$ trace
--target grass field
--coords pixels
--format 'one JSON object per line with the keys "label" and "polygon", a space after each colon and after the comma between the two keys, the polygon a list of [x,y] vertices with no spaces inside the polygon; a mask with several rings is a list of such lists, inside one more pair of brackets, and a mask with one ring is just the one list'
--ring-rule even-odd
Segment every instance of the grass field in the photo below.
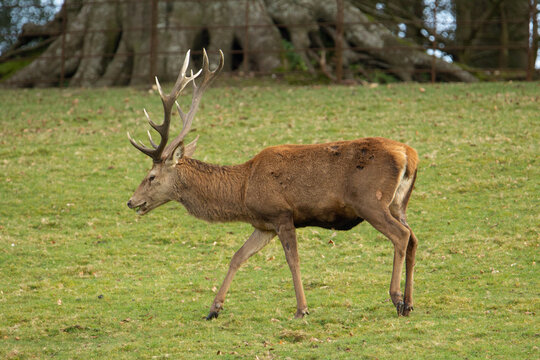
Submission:
{"label": "grass field", "polygon": [[388,240],[365,223],[346,233],[307,227],[298,231],[303,279],[311,315],[302,320],[293,320],[296,305],[291,277],[281,246],[274,240],[239,270],[219,319],[208,322],[203,319],[226,272],[230,258],[251,232],[248,224],[208,224],[187,215],[181,205],[170,203],[141,218],[124,205],[151,165],[151,160],[134,149],[126,139],[126,130],[143,139],[147,127],[142,110],[145,106],[156,121],[161,118],[161,104],[156,93],[134,89],[68,89],[0,90],[0,359],[246,358],[251,359],[420,359],[531,359],[540,357],[540,279],[538,267],[540,215],[540,89],[538,83],[503,83],[422,85],[406,84],[372,87],[296,87],[262,82],[241,88],[222,85],[207,91],[190,137],[201,136],[195,157],[212,163],[229,164],[244,162],[266,146],[289,143],[312,143],[379,135],[408,143],[419,151],[421,164],[408,212],[409,222],[420,240],[415,277],[415,309],[408,318],[398,318],[388,296],[393,248]]}

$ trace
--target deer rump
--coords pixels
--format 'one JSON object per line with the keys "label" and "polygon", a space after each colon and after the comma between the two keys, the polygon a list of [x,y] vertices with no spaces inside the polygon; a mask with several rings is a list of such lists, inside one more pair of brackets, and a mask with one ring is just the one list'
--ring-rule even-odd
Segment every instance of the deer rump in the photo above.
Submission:
{"label": "deer rump", "polygon": [[[245,197],[246,205],[257,218],[264,218],[270,221],[284,213],[292,215],[295,228],[311,226],[337,230],[349,230],[363,221],[354,208],[358,209],[358,201],[370,196],[375,199],[378,194],[363,194],[368,188],[372,193],[374,188],[382,192],[390,186],[395,193],[403,178],[410,179],[411,175],[396,156],[405,153],[406,147],[402,144],[391,141],[390,146],[398,149],[388,149],[389,140],[380,138],[364,138],[355,140],[312,145],[283,145],[266,148],[250,161],[251,172],[246,184]],[[393,184],[388,184],[388,179],[394,179]],[[254,223],[255,226],[261,228],[260,224]]]}

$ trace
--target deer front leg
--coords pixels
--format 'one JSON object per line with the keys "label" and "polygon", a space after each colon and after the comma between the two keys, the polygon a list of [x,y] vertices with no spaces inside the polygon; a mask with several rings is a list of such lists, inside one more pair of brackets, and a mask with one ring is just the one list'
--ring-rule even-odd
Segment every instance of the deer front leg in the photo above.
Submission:
{"label": "deer front leg", "polygon": [[286,259],[292,274],[297,303],[297,310],[294,318],[301,318],[309,314],[307,307],[307,304],[302,284],[300,270],[296,236],[294,225],[291,220],[289,223],[279,226],[278,231],[278,236],[285,252]]}
{"label": "deer front leg", "polygon": [[226,295],[228,291],[235,274],[242,264],[250,257],[259,251],[272,240],[276,234],[274,231],[263,231],[256,228],[251,235],[241,248],[234,254],[231,260],[227,274],[210,308],[209,314],[206,318],[207,321],[218,317],[219,312],[223,307]]}

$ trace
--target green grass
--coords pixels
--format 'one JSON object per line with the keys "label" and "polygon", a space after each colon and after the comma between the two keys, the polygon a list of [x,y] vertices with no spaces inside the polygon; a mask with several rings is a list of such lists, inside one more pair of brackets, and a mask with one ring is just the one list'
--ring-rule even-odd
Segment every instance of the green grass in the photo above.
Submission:
{"label": "green grass", "polygon": [[291,277],[280,245],[274,240],[241,269],[234,280],[223,311],[217,320],[208,322],[203,319],[224,276],[231,257],[252,230],[245,224],[208,224],[189,216],[179,204],[168,204],[139,219],[125,204],[152,162],[130,146],[125,131],[144,139],[147,126],[141,109],[145,106],[156,121],[161,118],[161,105],[157,94],[135,89],[70,89],[0,90],[0,359],[208,358],[295,359],[481,358],[498,359],[539,358],[540,277],[538,269],[540,210],[540,101],[538,83],[445,84],[441,85],[396,84],[372,88],[327,86],[293,87],[263,82],[242,88],[216,87],[207,92],[190,137],[201,135],[196,158],[214,163],[229,164],[244,162],[266,146],[287,143],[311,143],[378,135],[406,142],[417,149],[422,160],[409,208],[409,222],[420,240],[415,280],[415,309],[409,318],[397,318],[388,296],[393,250],[390,242],[366,223],[346,233],[312,228],[298,230],[303,279],[311,314],[303,320],[292,320],[296,305]]}
{"label": "green grass", "polygon": [[22,60],[17,59],[17,60],[8,61],[0,63],[0,81],[7,79],[8,77],[12,75],[19,70],[26,66],[32,62],[32,59],[28,59]]}

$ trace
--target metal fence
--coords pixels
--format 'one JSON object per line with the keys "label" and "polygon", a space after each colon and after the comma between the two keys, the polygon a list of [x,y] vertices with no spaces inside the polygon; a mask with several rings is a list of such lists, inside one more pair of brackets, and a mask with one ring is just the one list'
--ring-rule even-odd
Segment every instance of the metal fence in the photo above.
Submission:
{"label": "metal fence", "polygon": [[[529,2],[529,15],[523,18],[505,19],[506,24],[524,24],[530,28],[529,36],[520,43],[509,42],[502,45],[476,44],[460,45],[441,45],[439,27],[454,27],[464,25],[453,18],[440,19],[439,13],[445,10],[440,7],[439,0],[432,0],[428,8],[430,12],[430,23],[426,28],[425,41],[415,47],[432,56],[432,65],[414,70],[425,74],[425,78],[434,82],[437,78],[437,68],[435,64],[437,58],[444,58],[446,53],[456,50],[490,50],[504,52],[516,50],[526,52],[527,56],[527,63],[522,68],[497,66],[497,67],[477,69],[485,73],[493,74],[502,73],[514,73],[516,78],[532,80],[536,73],[535,65],[537,57],[538,32],[537,21],[538,10],[537,0],[520,0]],[[244,24],[235,27],[243,33],[243,46],[239,49],[230,50],[231,54],[242,58],[242,65],[230,71],[240,74],[268,75],[268,72],[253,71],[249,68],[250,58],[262,50],[250,49],[248,40],[252,35],[253,30],[266,26],[275,26],[289,28],[297,27],[330,26],[335,30],[337,39],[342,39],[345,28],[362,22],[344,22],[343,0],[336,0],[337,10],[334,22],[327,22],[261,25],[250,21],[250,0],[198,0],[196,1],[208,3],[220,1],[233,1],[237,2],[238,11],[244,12]],[[171,54],[181,56],[183,51],[176,51],[168,49],[159,49],[158,44],[161,30],[158,25],[161,10],[160,3],[183,2],[192,2],[196,0],[106,0],[104,1],[84,1],[84,5],[95,5],[146,2],[150,7],[151,11],[149,24],[130,29],[122,29],[122,31],[138,31],[150,33],[150,40],[147,48],[138,49],[137,55],[144,55],[150,57],[148,74],[156,74],[156,66],[159,57]],[[70,75],[66,73],[65,65],[69,58],[64,45],[66,37],[73,35],[67,27],[66,14],[73,7],[80,7],[82,0],[66,0],[61,9],[64,13],[60,25],[53,30],[32,35],[60,38],[62,45],[58,54],[48,56],[60,60],[60,75],[58,81],[59,85],[66,84],[66,78]],[[310,48],[316,51],[324,51],[333,57],[327,61],[332,62],[331,74],[325,74],[338,83],[344,81],[344,65],[343,57],[344,49],[342,41],[335,41],[332,47]],[[208,26],[178,26],[175,31],[202,31]],[[265,50],[272,51],[295,53],[306,49],[288,48],[279,50]],[[369,52],[370,48],[350,47],[349,50]],[[285,74],[298,71],[298,69],[283,69],[280,74]],[[97,56],[103,56],[103,54],[80,54],[81,58]],[[385,73],[391,73],[396,69],[387,68],[376,70]],[[118,29],[103,29],[91,31],[118,31]],[[478,19],[472,19],[468,25],[475,25]],[[499,19],[483,20],[496,23]],[[215,24],[216,28],[228,26]],[[131,56],[136,54],[131,52],[124,55]],[[403,20],[402,24],[407,26],[407,20]],[[391,24],[396,29],[396,21]],[[152,81],[153,76],[149,76],[148,81]]]}

